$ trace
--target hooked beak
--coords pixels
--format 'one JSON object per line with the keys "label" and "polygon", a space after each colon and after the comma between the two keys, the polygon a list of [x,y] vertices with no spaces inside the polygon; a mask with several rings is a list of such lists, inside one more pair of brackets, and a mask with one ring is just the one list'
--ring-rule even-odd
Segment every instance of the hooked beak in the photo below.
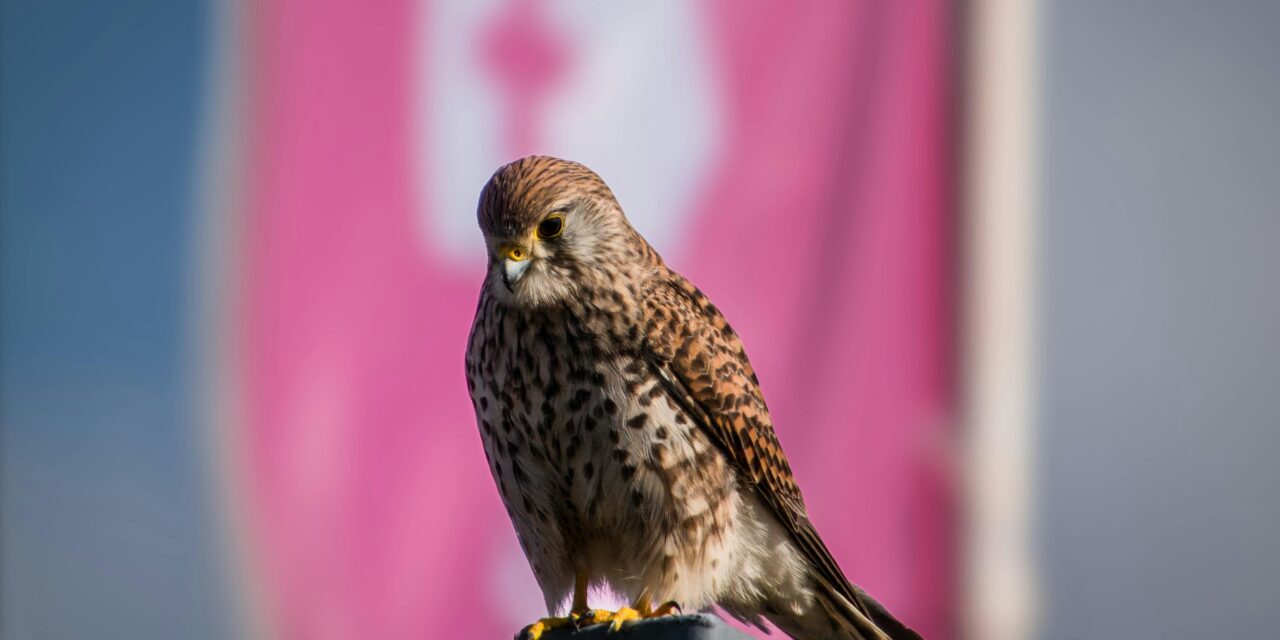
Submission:
{"label": "hooked beak", "polygon": [[502,276],[504,284],[508,290],[512,290],[514,285],[520,279],[530,263],[530,251],[526,248],[513,244],[502,244],[497,251],[502,264]]}

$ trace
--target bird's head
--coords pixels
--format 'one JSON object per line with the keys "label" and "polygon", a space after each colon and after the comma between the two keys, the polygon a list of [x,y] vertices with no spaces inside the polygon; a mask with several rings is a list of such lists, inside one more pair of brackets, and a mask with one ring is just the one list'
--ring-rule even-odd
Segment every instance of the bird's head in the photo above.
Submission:
{"label": "bird's head", "polygon": [[593,171],[578,163],[545,156],[530,156],[500,167],[483,188],[478,205],[478,222],[485,239],[489,258],[486,285],[496,297],[521,306],[551,305],[578,295],[584,285],[603,276],[606,282],[643,258],[648,248],[628,223],[610,189]]}

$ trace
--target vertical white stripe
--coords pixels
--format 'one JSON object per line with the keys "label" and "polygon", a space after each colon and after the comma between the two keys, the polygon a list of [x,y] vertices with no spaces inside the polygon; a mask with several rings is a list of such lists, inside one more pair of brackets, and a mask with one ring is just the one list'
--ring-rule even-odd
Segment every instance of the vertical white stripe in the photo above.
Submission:
{"label": "vertical white stripe", "polygon": [[[549,38],[565,50],[563,76],[549,87],[543,103],[522,105],[536,114],[537,152],[586,163],[609,183],[634,226],[668,259],[681,251],[688,210],[709,171],[714,168],[724,117],[707,40],[695,4],[671,0],[653,0],[641,3],[600,3],[587,0],[558,0],[541,5]],[[464,266],[483,265],[482,243],[474,216],[479,189],[498,166],[513,159],[504,136],[510,114],[499,79],[491,77],[482,60],[482,43],[512,4],[501,0],[437,0],[421,9],[417,56],[414,172],[423,216],[424,250]]]}
{"label": "vertical white stripe", "polygon": [[1039,608],[1034,529],[1037,342],[1035,303],[1038,158],[1036,81],[1039,71],[1039,0],[980,0],[969,5],[965,167],[967,174],[965,205],[967,217],[965,259],[964,376],[967,430],[967,510],[961,610],[964,636],[989,640],[1020,640],[1034,635]]}

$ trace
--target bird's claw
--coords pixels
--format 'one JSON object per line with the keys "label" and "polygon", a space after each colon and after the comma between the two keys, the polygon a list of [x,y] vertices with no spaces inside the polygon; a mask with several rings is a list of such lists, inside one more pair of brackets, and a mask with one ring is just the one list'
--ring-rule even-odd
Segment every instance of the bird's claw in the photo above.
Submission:
{"label": "bird's claw", "polygon": [[611,621],[609,632],[616,632],[620,630],[625,622],[645,617],[640,612],[633,608],[629,607],[624,607],[613,613]]}
{"label": "bird's claw", "polygon": [[624,623],[632,620],[647,619],[671,615],[677,615],[682,612],[680,605],[673,601],[669,601],[652,610],[647,607],[647,600],[637,608],[625,607],[611,614],[610,621],[610,632],[620,631]]}
{"label": "bird's claw", "polygon": [[601,609],[587,609],[582,611],[571,612],[570,617],[575,621],[575,626],[579,628],[587,626],[609,622],[614,614],[609,611]]}
{"label": "bird's claw", "polygon": [[682,611],[678,603],[669,601],[651,611],[629,607],[624,607],[616,611],[600,609],[589,609],[572,611],[565,617],[543,618],[526,627],[520,636],[525,640],[539,640],[546,631],[568,627],[576,629],[597,624],[609,624],[609,633],[620,631],[625,623],[630,621],[678,614]]}
{"label": "bird's claw", "polygon": [[649,618],[670,615],[678,615],[682,613],[681,605],[674,601],[668,601],[658,607],[650,613],[643,617]]}
{"label": "bird's claw", "polygon": [[541,636],[547,631],[571,626],[576,629],[578,626],[578,620],[572,615],[565,617],[551,617],[539,619],[524,629],[519,637],[524,640],[540,640]]}

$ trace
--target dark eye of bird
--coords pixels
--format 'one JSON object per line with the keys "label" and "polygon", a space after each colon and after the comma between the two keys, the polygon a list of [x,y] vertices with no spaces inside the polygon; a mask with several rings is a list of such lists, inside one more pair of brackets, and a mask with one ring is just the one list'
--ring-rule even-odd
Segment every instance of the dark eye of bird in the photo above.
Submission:
{"label": "dark eye of bird", "polygon": [[562,215],[555,215],[547,218],[540,222],[537,228],[537,236],[542,239],[552,238],[559,235],[563,229],[564,219]]}

